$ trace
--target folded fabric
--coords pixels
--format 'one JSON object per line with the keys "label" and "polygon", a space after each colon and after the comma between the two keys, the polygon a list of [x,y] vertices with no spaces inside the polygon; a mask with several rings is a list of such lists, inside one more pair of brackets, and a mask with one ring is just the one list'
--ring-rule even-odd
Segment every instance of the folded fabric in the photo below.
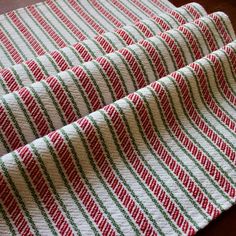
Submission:
{"label": "folded fabric", "polygon": [[1,182],[3,187],[1,212],[3,216],[2,229],[9,230],[13,233],[17,230],[22,233],[44,235],[52,234],[113,235],[184,235],[192,235],[235,202],[236,155],[235,116],[236,88],[235,84],[236,72],[236,40],[223,48],[155,82],[150,85],[83,118],[27,145],[1,158]]}
{"label": "folded fabric", "polygon": [[157,0],[148,1],[142,0],[111,0],[107,1],[101,0],[48,0],[38,4],[32,5],[22,9],[16,10],[0,16],[0,55],[4,55],[1,59],[0,68],[8,67],[10,66],[46,53],[51,51],[77,42],[115,29],[124,25],[131,24],[140,20],[150,18],[167,11],[171,15],[175,15],[174,6],[167,1]]}
{"label": "folded fabric", "polygon": [[[90,61],[104,55],[115,51],[132,44],[136,43],[140,40],[154,36],[159,32],[163,32],[172,28],[176,28],[181,25],[206,15],[205,10],[199,5],[195,3],[191,3],[175,10],[176,18],[168,14],[161,14],[153,18],[156,20],[150,19],[140,21],[133,25],[125,26],[116,30],[113,32],[108,32],[97,36],[93,39],[89,39],[61,49],[47,53],[45,55],[31,59],[20,64],[14,65],[11,67],[0,70],[0,80],[1,88],[4,89],[4,93],[12,92],[29,85],[36,81],[39,81],[53,75],[55,75],[61,71],[67,70],[74,66],[77,66],[84,62]],[[2,95],[1,90],[0,95]]]}
{"label": "folded fabric", "polygon": [[208,16],[204,17],[180,27],[139,42],[117,51],[83,64],[82,66],[74,67],[70,70],[62,72],[57,75],[33,84],[29,87],[25,87],[16,92],[0,97],[0,156],[47,134],[51,131],[62,127],[72,122],[85,115],[121,98],[182,67],[200,58],[230,42],[235,38],[234,32],[228,17],[222,13],[215,13]]}
{"label": "folded fabric", "polygon": [[229,18],[221,11],[208,15],[200,5],[192,3],[176,8],[166,0],[47,0],[47,1],[10,12],[0,17],[0,236],[15,235],[113,235],[169,235],[193,235],[236,202],[236,37]]}

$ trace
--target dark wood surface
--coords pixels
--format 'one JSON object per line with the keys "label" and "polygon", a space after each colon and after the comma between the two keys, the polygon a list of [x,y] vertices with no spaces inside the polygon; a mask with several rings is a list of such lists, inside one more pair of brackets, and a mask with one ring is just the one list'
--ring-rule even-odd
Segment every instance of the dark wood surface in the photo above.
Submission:
{"label": "dark wood surface", "polygon": [[[236,236],[236,205],[220,215],[217,219],[213,221],[206,227],[198,232],[196,236]],[[207,11],[209,13],[217,11],[222,11],[229,15],[232,22],[236,31],[236,0],[193,0],[203,6]],[[0,0],[0,14],[22,7],[42,1],[38,0]],[[187,0],[169,0],[176,6],[180,6],[188,3],[192,1]]]}
{"label": "dark wood surface", "polygon": [[0,0],[0,14],[2,14],[15,9],[24,7],[28,5],[33,4],[40,2],[42,2],[42,0]]}

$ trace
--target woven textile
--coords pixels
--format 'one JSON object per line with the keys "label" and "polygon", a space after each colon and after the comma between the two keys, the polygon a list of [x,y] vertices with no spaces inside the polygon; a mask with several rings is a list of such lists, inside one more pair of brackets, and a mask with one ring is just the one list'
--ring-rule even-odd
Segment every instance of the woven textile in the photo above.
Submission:
{"label": "woven textile", "polygon": [[177,8],[165,0],[132,0],[126,1],[82,0],[51,0],[4,14],[0,19],[0,79],[0,235],[193,235],[235,203],[236,195],[236,37],[228,16],[221,12],[207,14],[200,5],[193,3]]}

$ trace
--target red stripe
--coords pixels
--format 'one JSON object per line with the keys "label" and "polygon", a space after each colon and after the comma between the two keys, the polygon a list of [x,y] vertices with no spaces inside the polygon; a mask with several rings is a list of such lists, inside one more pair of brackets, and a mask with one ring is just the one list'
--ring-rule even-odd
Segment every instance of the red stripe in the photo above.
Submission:
{"label": "red stripe", "polygon": [[96,88],[91,81],[91,79],[87,76],[86,72],[81,68],[83,67],[76,67],[72,68],[72,70],[75,74],[79,81],[78,81],[81,85],[85,91],[86,95],[87,96],[90,103],[92,107],[93,112],[94,111],[102,108],[103,106],[102,102],[100,101],[100,97]]}
{"label": "red stripe", "polygon": [[78,173],[79,173],[76,166],[75,165],[67,144],[66,144],[64,140],[58,132],[53,132],[48,135],[48,136],[56,151],[58,156],[67,176],[67,178],[70,182],[81,201],[84,205],[86,209],[103,234],[115,235],[115,232],[108,220],[105,217],[103,213],[90,194]]}
{"label": "red stripe", "polygon": [[[85,118],[78,120],[78,124],[83,131],[84,135],[85,135],[91,151],[96,164],[99,168],[103,176],[107,182],[113,190],[114,194],[116,194],[120,201],[133,218],[136,223],[139,227],[141,231],[144,235],[157,235],[154,228],[152,226],[148,221],[148,220],[142,211],[129,194],[129,193],[125,188],[122,183],[116,176],[109,164],[105,155],[102,147],[98,138],[96,134],[96,130],[87,118]],[[145,224],[145,228],[141,226]]]}
{"label": "red stripe", "polygon": [[206,212],[214,218],[220,214],[219,210],[211,203],[207,197],[195,183],[184,169],[172,157],[168,152],[164,145],[160,142],[159,138],[154,129],[149,117],[147,110],[143,101],[140,96],[136,94],[132,94],[127,97],[132,101],[136,108],[139,116],[142,123],[142,127],[149,142],[152,146],[157,154],[165,164],[165,165],[169,167],[169,170],[173,172],[183,185],[187,191],[191,194]]}
{"label": "red stripe", "polygon": [[66,218],[61,211],[51,192],[43,175],[39,167],[35,157],[33,155],[28,147],[29,146],[24,146],[24,147],[17,149],[18,155],[25,167],[31,180],[31,182],[34,186],[35,191],[37,191],[38,195],[41,199],[41,201],[44,205],[51,219],[54,223],[55,227],[59,230],[60,234],[63,235],[73,234],[73,232],[68,223]]}
{"label": "red stripe", "polygon": [[164,31],[170,30],[171,29],[169,25],[166,23],[164,19],[157,16],[154,16],[153,18],[156,22],[163,30]]}
{"label": "red stripe", "polygon": [[[207,80],[204,73],[203,69],[197,64],[190,64],[190,66],[195,72],[199,81],[200,86],[202,94],[205,100],[210,108],[217,116],[226,125],[235,132],[236,132],[235,122],[230,119],[220,108],[213,99],[210,92],[207,84]],[[205,128],[203,127],[207,126],[204,121],[200,117],[194,109],[192,105],[193,104],[188,104],[188,106],[187,110],[191,109],[194,114],[195,120],[196,119],[200,120],[198,124],[205,134],[215,143],[216,143],[219,148],[228,156],[229,156],[231,161],[236,163],[236,153],[233,151],[231,149],[217,134],[210,129]],[[190,97],[188,93],[187,95],[187,86],[186,84],[184,85],[184,79],[179,75],[174,75],[174,78],[177,78],[182,81],[180,81],[182,86],[186,86],[184,87],[185,91],[180,91],[185,93],[185,95],[189,97],[190,100]],[[191,117],[193,114],[190,114]],[[211,132],[211,134],[208,133]]]}
{"label": "red stripe", "polygon": [[177,68],[181,68],[185,66],[185,63],[184,63],[182,54],[179,47],[178,46],[173,38],[172,38],[166,33],[159,33],[159,36],[165,41],[169,48],[172,52],[177,65]]}
{"label": "red stripe", "polygon": [[[213,54],[211,54],[206,57],[211,61],[211,63],[214,65],[215,71],[217,75],[216,77],[220,86],[220,87],[223,92],[223,93],[233,106],[236,106],[236,97],[232,91],[231,90],[227,81],[226,80],[226,76],[225,78],[224,73],[222,65],[218,57]],[[231,58],[228,59],[231,61]]]}
{"label": "red stripe", "polygon": [[105,72],[109,79],[110,84],[111,83],[114,93],[115,91],[116,98],[117,100],[125,96],[125,91],[123,89],[120,78],[119,77],[114,69],[108,60],[104,57],[101,57],[96,60],[98,62]]}
{"label": "red stripe", "polygon": [[134,22],[141,20],[137,17],[124,6],[120,1],[116,0],[111,0],[112,3],[124,13],[125,13],[125,16],[132,20]]}
{"label": "red stripe", "polygon": [[82,58],[84,62],[90,61],[94,59],[95,59],[86,48],[82,43],[77,43],[73,45],[73,47],[78,53]]}
{"label": "red stripe", "polygon": [[94,7],[96,7],[100,13],[104,15],[106,19],[107,19],[111,22],[117,27],[121,27],[124,25],[108,11],[97,1],[95,0],[91,0],[92,3]]}
{"label": "red stripe", "polygon": [[30,117],[33,121],[34,125],[35,125],[40,136],[43,136],[49,133],[50,131],[50,129],[48,125],[47,126],[47,121],[44,117],[43,113],[37,102],[36,102],[34,97],[30,92],[26,86],[18,91],[18,94],[21,100],[24,104],[30,114]]}
{"label": "red stripe", "polygon": [[19,147],[23,145],[23,144],[19,136],[18,137],[18,133],[12,123],[8,116],[8,115],[5,111],[3,107],[3,104],[1,104],[0,109],[0,131],[3,133],[5,137],[5,141],[7,142],[8,146],[11,150],[14,150]]}
{"label": "red stripe", "polygon": [[10,69],[8,68],[0,70],[0,72],[1,78],[0,78],[3,82],[4,84],[5,82],[6,89],[9,91],[7,92],[12,92],[20,89],[20,85],[18,84],[14,75]]}
{"label": "red stripe", "polygon": [[188,65],[192,68],[196,74],[199,81],[200,87],[204,98],[210,108],[222,122],[224,122],[228,127],[234,131],[236,131],[236,128],[235,121],[229,118],[220,108],[216,103],[212,97],[208,87],[207,80],[206,76],[202,67],[196,63],[192,63],[192,64]]}
{"label": "red stripe", "polygon": [[34,37],[23,23],[20,19],[15,13],[16,12],[12,11],[8,13],[7,14],[7,15],[11,20],[13,23],[24,36],[25,40],[26,39],[33,49],[37,54],[38,55],[42,55],[46,53],[46,52],[42,46],[40,44]]}
{"label": "red stripe", "polygon": [[171,10],[169,9],[171,8],[167,7],[160,2],[162,1],[156,0],[150,0],[155,4],[156,4],[158,8],[162,9],[163,11],[168,12]]}
{"label": "red stripe", "polygon": [[[207,156],[203,154],[203,153],[187,136],[181,129],[178,124],[175,117],[168,99],[166,92],[162,86],[158,83],[152,83],[151,86],[157,94],[165,116],[169,126],[175,136],[190,153],[191,154],[199,161],[202,166],[206,171],[218,184],[231,198],[235,198],[235,190],[228,180],[224,177],[216,167]],[[174,74],[176,73],[172,73],[172,75]]]}
{"label": "red stripe", "polygon": [[[162,187],[143,164],[133,148],[130,138],[126,131],[125,126],[120,116],[119,112],[111,105],[104,108],[104,109],[110,117],[110,120],[113,124],[114,129],[115,127],[117,137],[118,137],[120,145],[128,160],[142,180],[149,188],[151,190],[158,200],[166,210],[171,217],[178,225],[182,229],[184,233],[191,232],[193,235],[194,230],[189,223],[181,213],[178,208],[170,198]],[[165,202],[168,200],[168,203]],[[128,96],[132,98],[134,97]]]}
{"label": "red stripe", "polygon": [[120,29],[115,30],[115,34],[116,32],[120,37],[121,35],[121,38],[125,41],[127,45],[135,44],[136,43],[130,36],[125,29],[120,28]]}
{"label": "red stripe", "polygon": [[227,44],[231,42],[232,42],[233,39],[229,33],[226,27],[222,22],[222,20],[220,16],[216,14],[210,14],[209,16],[215,23],[217,27],[217,28],[221,34],[222,36],[222,38],[225,44]]}
{"label": "red stripe", "polygon": [[62,22],[63,23],[67,26],[67,30],[68,28],[77,38],[78,36],[78,40],[85,40],[86,38],[86,36],[81,32],[79,28],[74,25],[63,13],[55,4],[54,1],[50,0],[48,0],[47,3],[47,4],[55,14]]}
{"label": "red stripe", "polygon": [[56,43],[60,48],[65,47],[67,45],[63,40],[56,32],[45,20],[40,14],[37,10],[37,8],[33,5],[31,5],[27,7],[27,8],[30,12],[34,18],[34,19],[38,21],[41,26],[45,29],[48,34]]}
{"label": "red stripe", "polygon": [[68,0],[68,1],[73,8],[87,21],[89,25],[93,27],[98,34],[102,34],[105,33],[105,32],[104,28],[103,28],[93,20],[94,19],[90,17],[89,14],[87,14],[85,10],[84,11],[80,5],[79,5],[77,1],[73,0]]}
{"label": "red stripe", "polygon": [[138,22],[134,25],[144,34],[144,36],[148,38],[154,36],[154,35],[142,21]]}
{"label": "red stripe", "polygon": [[41,68],[34,59],[30,59],[32,60],[28,60],[24,62],[25,66],[26,64],[33,75],[34,77],[35,82],[36,81],[39,81],[47,78],[48,77],[44,74],[42,69]]}
{"label": "red stripe", "polygon": [[101,47],[103,48],[106,53],[110,53],[115,51],[115,50],[111,44],[105,39],[106,38],[101,35],[99,35],[95,37],[94,40],[96,40]]}
{"label": "red stripe", "polygon": [[138,86],[138,88],[141,88],[147,85],[147,81],[146,83],[145,78],[141,68],[140,67],[139,63],[137,62],[135,57],[133,55],[127,48],[122,48],[124,49],[119,50],[119,52],[124,58],[129,65],[133,74],[134,74],[134,77],[137,82]]}
{"label": "red stripe", "polygon": [[[136,0],[132,0],[141,10],[148,14],[148,15],[154,19],[156,19],[156,15],[148,8],[144,6],[141,2]],[[185,24],[186,22],[179,13],[176,12],[172,10],[166,8],[168,13],[169,13],[174,16],[174,18],[178,21],[179,21],[180,24]]]}
{"label": "red stripe", "polygon": [[165,67],[162,61],[158,52],[153,45],[149,42],[145,40],[141,41],[139,41],[139,44],[143,46],[146,50],[148,52],[149,56],[151,59],[154,66],[154,68],[156,72],[157,73],[159,78],[161,78],[167,74],[166,68]]}
{"label": "red stripe", "polygon": [[148,14],[149,16],[153,18],[154,17],[157,15],[152,12],[154,11],[152,11],[148,8],[143,5],[140,1],[132,0],[133,3],[144,12]]}
{"label": "red stripe", "polygon": [[19,63],[23,61],[23,58],[22,57],[18,52],[14,45],[8,38],[2,30],[0,28],[0,40],[1,42],[7,50],[8,53],[14,61],[15,63]]}
{"label": "red stripe", "polygon": [[73,107],[70,102],[65,91],[63,87],[56,77],[51,76],[46,80],[44,81],[47,83],[51,90],[54,94],[57,100],[57,104],[61,107],[62,111],[67,123],[71,123],[77,120],[78,118],[78,117],[74,111]]}
{"label": "red stripe", "polygon": [[214,51],[218,49],[215,41],[214,40],[213,36],[208,27],[209,26],[206,26],[201,20],[197,20],[193,22],[195,23],[194,24],[200,27],[201,30],[205,36],[205,39],[209,46],[212,52],[213,51]]}
{"label": "red stripe", "polygon": [[191,4],[187,4],[182,7],[187,9],[189,13],[191,13],[192,16],[194,16],[194,19],[197,19],[203,16],[193,7],[192,6]]}
{"label": "red stripe", "polygon": [[193,37],[192,33],[188,28],[181,26],[177,28],[179,29],[178,30],[182,32],[185,37],[185,39],[187,39],[194,55],[195,56],[195,60],[202,58],[203,55],[202,54],[200,50],[199,49],[197,40]]}
{"label": "red stripe", "polygon": [[13,222],[19,233],[19,234],[24,235],[35,235],[32,233],[27,221],[24,216],[15,198],[11,192],[11,191],[7,185],[7,184],[3,177],[2,173],[0,173],[0,190],[1,188],[0,195],[0,201],[4,208],[7,212]]}
{"label": "red stripe", "polygon": [[52,57],[56,63],[57,65],[60,69],[60,71],[64,71],[70,68],[70,66],[66,60],[64,58],[61,52],[59,51],[54,51],[50,53],[50,57],[51,55]]}
{"label": "red stripe", "polygon": [[177,12],[173,10],[170,10],[170,14],[181,24],[186,24],[187,23],[185,19]]}
{"label": "red stripe", "polygon": [[227,45],[223,47],[224,52],[227,54],[230,59],[230,62],[232,66],[233,73],[235,73],[236,75],[236,53],[233,48],[232,49],[230,45]]}

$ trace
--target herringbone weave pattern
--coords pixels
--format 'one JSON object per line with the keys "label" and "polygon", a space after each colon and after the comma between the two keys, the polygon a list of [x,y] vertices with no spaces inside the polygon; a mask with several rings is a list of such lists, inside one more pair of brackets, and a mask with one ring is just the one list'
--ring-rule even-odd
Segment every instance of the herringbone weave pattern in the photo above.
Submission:
{"label": "herringbone weave pattern", "polygon": [[228,16],[219,11],[208,15],[200,5],[193,3],[177,8],[165,0],[109,0],[50,0],[0,16],[0,113],[0,235],[193,235],[236,202],[236,42],[235,34]]}

